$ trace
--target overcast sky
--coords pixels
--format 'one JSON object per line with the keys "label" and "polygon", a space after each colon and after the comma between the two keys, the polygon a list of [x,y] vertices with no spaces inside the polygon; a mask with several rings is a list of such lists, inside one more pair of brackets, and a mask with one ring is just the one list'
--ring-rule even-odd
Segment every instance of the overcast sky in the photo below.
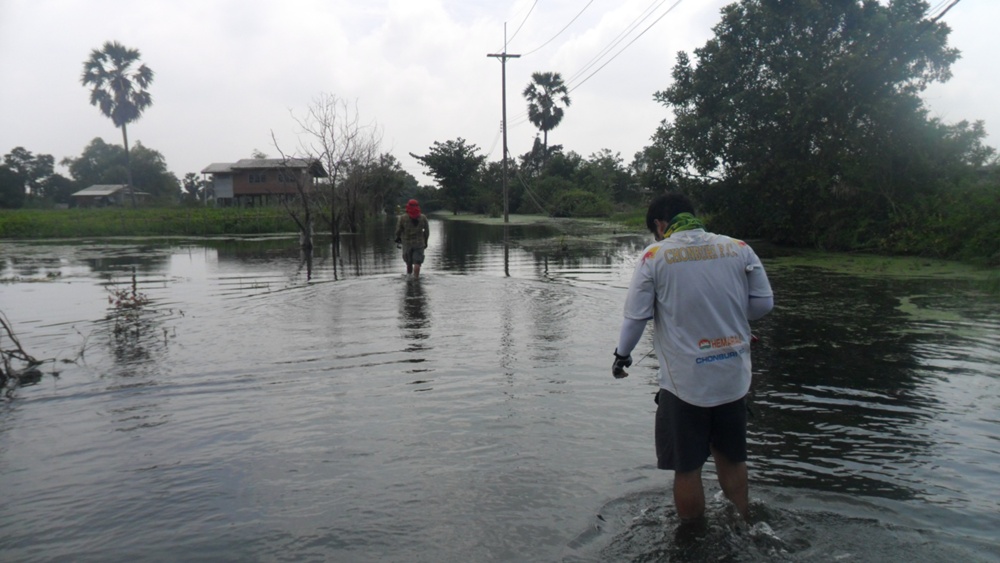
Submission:
{"label": "overcast sky", "polygon": [[[89,91],[80,84],[83,61],[106,41],[115,40],[141,51],[141,60],[155,72],[151,106],[138,121],[129,125],[129,138],[163,154],[169,170],[180,178],[213,163],[249,158],[255,149],[276,158],[272,132],[286,154],[301,146],[292,113],[302,116],[316,96],[327,93],[356,104],[360,119],[382,127],[384,147],[424,184],[430,181],[409,153],[426,154],[434,142],[464,138],[492,160],[501,159],[501,63],[486,54],[503,52],[506,25],[507,53],[523,55],[507,62],[508,147],[515,156],[529,151],[537,129],[526,120],[526,105],[521,93],[535,70],[560,72],[571,91],[571,105],[548,141],[586,157],[604,148],[620,154],[628,164],[669,112],[651,97],[671,84],[670,72],[679,50],[691,52],[709,40],[725,0],[0,0],[0,156],[20,146],[34,153],[76,158],[95,136],[120,145],[121,132],[89,102]],[[989,146],[1000,146],[1000,104],[997,100],[1000,0],[963,0],[943,17],[952,29],[950,44],[963,52],[948,83],[931,86],[924,98],[933,114],[947,122],[985,120]],[[950,2],[930,0],[932,14]]]}

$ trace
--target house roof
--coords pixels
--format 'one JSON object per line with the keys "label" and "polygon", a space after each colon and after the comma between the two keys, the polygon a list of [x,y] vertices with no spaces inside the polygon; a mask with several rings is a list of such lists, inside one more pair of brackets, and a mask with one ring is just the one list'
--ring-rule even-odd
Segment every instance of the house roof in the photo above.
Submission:
{"label": "house roof", "polygon": [[109,196],[114,194],[123,189],[127,189],[127,184],[99,185],[101,184],[91,186],[71,194],[73,196],[85,196],[94,197]]}
{"label": "house roof", "polygon": [[233,164],[229,163],[213,163],[201,170],[202,175],[203,174],[228,173],[232,172],[232,168]]}
{"label": "house roof", "polygon": [[289,158],[285,159],[242,159],[234,163],[212,163],[201,171],[202,174],[231,174],[238,171],[255,170],[302,169],[307,169],[314,177],[326,177],[327,173],[320,162],[316,159]]}

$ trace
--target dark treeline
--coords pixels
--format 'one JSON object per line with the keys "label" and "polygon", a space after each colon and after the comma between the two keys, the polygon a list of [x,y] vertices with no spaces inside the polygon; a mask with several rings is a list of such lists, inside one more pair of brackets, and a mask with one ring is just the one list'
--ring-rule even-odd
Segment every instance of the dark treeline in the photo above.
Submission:
{"label": "dark treeline", "polygon": [[[641,214],[650,196],[672,190],[689,194],[713,230],[787,245],[941,257],[1000,265],[1000,170],[995,149],[984,145],[986,134],[983,122],[945,123],[931,116],[920,95],[930,83],[947,81],[959,51],[948,46],[949,26],[922,0],[896,0],[887,4],[872,0],[741,0],[724,8],[711,40],[691,53],[679,52],[671,84],[650,95],[672,113],[630,162],[608,148],[586,157],[548,140],[563,119],[573,119],[569,93],[558,72],[536,72],[522,93],[538,135],[530,152],[507,158],[508,212],[577,217],[608,217],[617,213]],[[410,153],[438,183],[421,187],[390,155],[380,153],[374,131],[361,144],[343,144],[358,135],[315,133],[322,149],[315,155],[331,173],[329,202],[303,201],[303,211],[315,203],[318,224],[334,233],[352,229],[368,215],[389,212],[412,196],[420,199],[423,209],[503,215],[504,161],[490,161],[462,137],[435,142],[424,154]],[[53,173],[53,158],[15,147],[0,166],[0,208],[43,207],[69,202],[71,192],[96,183],[119,183],[130,168],[136,185],[161,205],[211,201],[211,187],[190,173],[182,182],[168,172],[160,154],[136,142],[128,166],[123,148],[95,139],[79,158],[64,159],[72,178]],[[317,102],[304,122],[325,124],[338,99]],[[375,189],[388,181],[393,189]]]}

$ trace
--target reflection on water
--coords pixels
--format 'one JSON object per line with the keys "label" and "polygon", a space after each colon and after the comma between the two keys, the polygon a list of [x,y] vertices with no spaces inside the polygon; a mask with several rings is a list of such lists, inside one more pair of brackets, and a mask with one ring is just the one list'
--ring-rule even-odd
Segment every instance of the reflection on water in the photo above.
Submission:
{"label": "reflection on water", "polygon": [[[35,356],[75,360],[0,406],[0,475],[6,486],[0,513],[0,559],[97,561],[130,559],[433,561],[914,560],[995,560],[1000,503],[993,493],[998,475],[1000,316],[995,299],[962,280],[844,275],[810,267],[785,266],[781,257],[762,253],[777,297],[776,311],[756,325],[750,440],[753,526],[741,526],[714,487],[711,463],[706,466],[710,516],[704,529],[681,528],[671,505],[670,474],[653,468],[652,435],[656,362],[640,360],[629,379],[617,382],[607,374],[628,279],[646,238],[636,234],[584,234],[553,227],[501,226],[434,220],[422,278],[409,279],[391,237],[392,221],[343,238],[335,260],[328,241],[303,256],[292,237],[223,238],[174,241],[5,243],[0,259],[0,306]],[[116,336],[108,317],[107,286],[126,283],[135,265],[137,288],[152,300],[127,334]],[[641,354],[653,345],[648,333],[637,348]]]}
{"label": "reflection on water", "polygon": [[[979,410],[971,406],[982,389],[996,388],[996,372],[982,362],[966,370],[928,368],[928,363],[941,355],[957,361],[955,343],[975,355],[986,349],[974,342],[993,340],[1000,334],[997,318],[966,321],[967,329],[977,337],[958,340],[943,335],[939,330],[913,323],[898,306],[905,294],[938,294],[937,300],[954,301],[934,283],[914,280],[904,284],[885,279],[836,278],[826,271],[795,269],[775,272],[771,275],[793,307],[780,307],[762,330],[761,350],[755,350],[755,379],[753,393],[760,416],[755,420],[753,436],[767,470],[762,480],[776,484],[906,500],[913,499],[931,501],[943,495],[949,498],[949,504],[966,503],[984,509],[990,508],[976,490],[944,490],[953,486],[942,481],[941,467],[957,456],[974,465],[982,462],[961,447],[966,430],[960,426]],[[973,299],[971,309],[982,311]]]}
{"label": "reflection on water", "polygon": [[427,310],[426,297],[420,279],[406,279],[401,303],[400,326],[405,338],[417,341],[413,344],[419,351],[420,341],[427,340],[430,336],[428,331],[430,324]]}

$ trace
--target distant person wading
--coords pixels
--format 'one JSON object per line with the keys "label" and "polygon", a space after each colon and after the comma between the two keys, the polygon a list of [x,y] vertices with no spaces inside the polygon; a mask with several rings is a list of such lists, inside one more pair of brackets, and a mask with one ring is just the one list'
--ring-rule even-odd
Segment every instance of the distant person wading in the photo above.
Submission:
{"label": "distant person wading", "polygon": [[429,227],[427,217],[420,212],[419,203],[414,199],[410,199],[406,206],[406,215],[399,217],[395,232],[395,242],[402,245],[402,256],[407,268],[407,274],[412,274],[414,278],[419,277],[421,266],[424,260],[424,254],[429,236]]}

